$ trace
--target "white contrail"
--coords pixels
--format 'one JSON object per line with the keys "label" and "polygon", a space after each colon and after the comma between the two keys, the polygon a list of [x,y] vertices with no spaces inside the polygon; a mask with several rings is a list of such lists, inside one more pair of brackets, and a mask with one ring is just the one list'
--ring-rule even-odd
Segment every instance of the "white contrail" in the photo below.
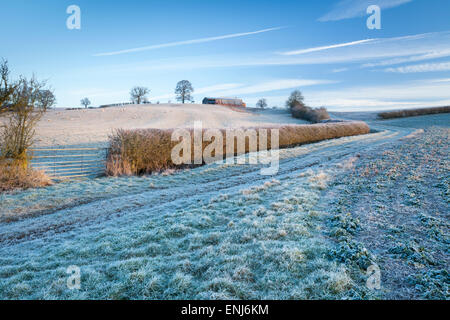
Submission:
{"label": "white contrail", "polygon": [[367,40],[362,40],[345,43],[338,44],[326,46],[316,47],[305,49],[293,51],[283,52],[280,54],[285,55],[298,55],[313,52],[322,51],[337,48],[352,46],[365,43],[372,42],[377,40],[379,39],[365,39]]}
{"label": "white contrail", "polygon": [[136,52],[146,51],[164,48],[178,46],[193,44],[203,43],[233,38],[248,36],[267,32],[279,30],[286,27],[275,27],[273,28],[269,28],[251,32],[239,33],[225,35],[213,37],[197,39],[168,43],[148,46],[136,48],[128,49],[117,51],[104,53],[94,54],[94,56],[108,56],[117,55]]}

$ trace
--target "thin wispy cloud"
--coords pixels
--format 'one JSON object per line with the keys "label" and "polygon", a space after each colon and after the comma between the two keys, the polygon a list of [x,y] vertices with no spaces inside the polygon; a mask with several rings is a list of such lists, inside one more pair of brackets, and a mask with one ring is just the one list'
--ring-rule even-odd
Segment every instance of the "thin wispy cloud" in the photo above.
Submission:
{"label": "thin wispy cloud", "polygon": [[401,58],[390,59],[372,63],[367,63],[362,65],[361,67],[366,68],[378,67],[383,66],[387,66],[399,64],[429,60],[441,58],[450,57],[450,50],[445,50],[443,51],[434,51],[432,52],[419,55],[414,55],[409,57]]}
{"label": "thin wispy cloud", "polygon": [[443,79],[436,79],[428,80],[432,83],[439,83],[450,82],[450,78],[445,78]]}
{"label": "thin wispy cloud", "polygon": [[283,29],[284,27],[275,27],[249,32],[241,33],[237,33],[212,37],[204,38],[182,41],[147,46],[122,50],[103,53],[94,54],[94,56],[110,56],[131,53],[160,49],[164,48],[180,46],[196,44],[204,43],[222,40],[249,36]]}
{"label": "thin wispy cloud", "polygon": [[348,68],[335,68],[337,69],[333,69],[332,72],[334,73],[338,73],[345,72],[349,70]]}
{"label": "thin wispy cloud", "polygon": [[[318,50],[311,50],[307,53],[295,55],[285,55],[271,52],[243,53],[236,55],[228,54],[191,57],[182,57],[166,59],[144,61],[113,65],[99,68],[99,72],[105,72],[125,74],[138,73],[153,71],[168,71],[191,70],[221,68],[250,67],[267,67],[321,64],[348,64],[361,63],[363,67],[379,67],[385,65],[432,59],[445,56],[450,53],[450,31],[411,35],[399,37],[383,38],[353,41],[345,44],[353,43],[354,45],[335,45],[323,46],[328,49]],[[348,65],[334,67],[335,69],[348,68]],[[295,52],[304,51],[309,49],[302,49],[288,52]],[[355,44],[362,41],[368,41],[359,44]],[[85,71],[92,71],[91,67]]]}
{"label": "thin wispy cloud", "polygon": [[[344,88],[334,89],[325,89],[313,87],[302,88],[305,98],[306,104],[315,107],[319,107],[323,106],[332,111],[369,111],[406,108],[421,107],[443,106],[450,104],[450,93],[447,79],[435,79],[431,80],[408,81],[400,84],[393,84],[366,86],[349,86]],[[283,106],[287,98],[287,95],[273,94],[268,93],[264,95],[270,105],[274,105]],[[254,103],[262,97],[246,97],[245,100],[248,104]]]}
{"label": "thin wispy cloud", "polygon": [[443,81],[434,83],[427,81],[410,81],[395,85],[390,84],[373,86],[353,86],[338,90],[304,91],[306,99],[306,103],[312,106],[327,106],[330,110],[349,111],[353,108],[358,109],[377,110],[393,108],[403,108],[434,106],[447,105],[450,100],[450,93],[448,83]]}
{"label": "thin wispy cloud", "polygon": [[353,46],[362,44],[375,41],[378,39],[367,39],[365,40],[360,40],[351,42],[336,44],[325,46],[316,47],[298,50],[293,51],[283,52],[280,54],[289,56],[292,55],[299,55],[314,52],[324,51],[327,50],[339,48]]}
{"label": "thin wispy cloud", "polygon": [[223,96],[229,96],[250,94],[270,92],[303,87],[318,85],[328,84],[332,83],[336,83],[335,81],[323,80],[301,79],[280,79],[276,80],[270,81],[231,90],[227,91],[217,92],[218,95]]}
{"label": "thin wispy cloud", "polygon": [[386,72],[397,73],[414,73],[433,72],[450,71],[450,62],[446,62],[442,63],[436,63],[420,64],[394,68],[389,68],[385,69]]}
{"label": "thin wispy cloud", "polygon": [[365,16],[367,8],[371,5],[378,5],[382,9],[386,9],[396,7],[410,2],[413,0],[379,0],[375,1],[371,0],[341,0],[334,6],[332,10],[317,20],[322,22],[331,21],[335,21],[352,18]]}

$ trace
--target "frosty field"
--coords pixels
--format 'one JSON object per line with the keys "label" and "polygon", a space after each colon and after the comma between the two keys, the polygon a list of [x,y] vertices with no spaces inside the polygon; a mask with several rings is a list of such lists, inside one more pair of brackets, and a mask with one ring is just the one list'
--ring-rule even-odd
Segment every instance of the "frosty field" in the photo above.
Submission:
{"label": "frosty field", "polygon": [[[444,114],[384,121],[368,121],[374,132],[366,135],[329,140],[280,151],[280,170],[276,176],[264,177],[259,174],[260,166],[217,163],[189,170],[171,171],[144,177],[102,178],[89,181],[67,182],[45,188],[0,195],[0,299],[323,299],[449,299],[449,155],[450,115]],[[66,268],[72,264],[81,268],[81,290],[68,290]],[[376,264],[381,270],[381,290],[372,290],[366,285],[368,268]]]}
{"label": "frosty field", "polygon": [[167,129],[185,127],[193,127],[194,121],[202,121],[208,128],[231,128],[235,127],[270,126],[280,124],[306,124],[306,121],[292,118],[289,113],[270,110],[260,112],[250,111],[250,109],[239,112],[224,106],[193,104],[180,105],[174,104],[154,104],[152,105],[128,105],[124,107],[114,107],[102,109],[58,110],[49,110],[39,124],[37,130],[37,142],[38,146],[97,144],[103,145],[112,131],[119,128],[126,129],[135,129],[150,128]]}

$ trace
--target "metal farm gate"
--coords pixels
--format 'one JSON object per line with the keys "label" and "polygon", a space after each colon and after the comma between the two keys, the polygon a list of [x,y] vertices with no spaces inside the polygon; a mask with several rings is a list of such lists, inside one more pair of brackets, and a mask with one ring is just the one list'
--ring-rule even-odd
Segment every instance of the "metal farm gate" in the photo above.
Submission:
{"label": "metal farm gate", "polygon": [[31,166],[33,169],[42,170],[53,179],[64,179],[87,178],[92,178],[100,176],[105,173],[106,157],[106,148],[85,148],[60,147],[56,148],[38,148],[30,150],[32,155]]}

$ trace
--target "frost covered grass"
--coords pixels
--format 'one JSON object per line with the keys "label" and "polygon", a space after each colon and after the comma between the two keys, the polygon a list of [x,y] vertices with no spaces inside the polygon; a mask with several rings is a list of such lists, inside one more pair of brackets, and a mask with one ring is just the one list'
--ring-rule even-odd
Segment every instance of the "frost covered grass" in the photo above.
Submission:
{"label": "frost covered grass", "polygon": [[[236,188],[209,198],[190,199],[186,206],[168,208],[162,212],[152,210],[142,197],[140,205],[127,215],[120,211],[114,221],[104,222],[102,227],[80,228],[62,234],[56,229],[52,240],[38,236],[29,242],[17,239],[9,241],[3,238],[0,262],[0,298],[22,298],[67,299],[75,298],[140,299],[279,299],[357,298],[365,295],[356,287],[343,264],[337,262],[327,254],[332,243],[322,233],[320,225],[327,213],[314,211],[314,207],[320,199],[320,189],[315,187],[314,170],[302,177],[292,178],[284,177],[280,180],[269,180],[249,188]],[[67,290],[65,269],[69,265],[80,265],[82,272],[82,289],[78,291]]]}
{"label": "frost covered grass", "polygon": [[156,178],[151,180],[145,177],[137,177],[134,179],[125,177],[120,179],[116,178],[109,178],[87,179],[75,181],[65,181],[43,188],[24,190],[17,190],[6,193],[0,193],[0,222],[9,222],[18,220],[33,216],[50,214],[56,211],[101,199],[115,197],[126,194],[130,195],[158,188]]}
{"label": "frost covered grass", "polygon": [[[276,177],[269,178],[259,175],[259,166],[218,163],[190,170],[144,177],[106,178],[94,180],[93,184],[78,182],[64,186],[71,188],[71,197],[78,193],[80,197],[67,209],[56,209],[18,221],[0,223],[0,298],[84,299],[95,298],[118,299],[122,298],[145,299],[182,298],[205,299],[233,298],[292,299],[315,299],[366,298],[370,296],[362,282],[355,282],[345,265],[330,253],[337,246],[326,234],[324,220],[328,219],[328,212],[317,208],[321,200],[324,174],[332,179],[333,174],[323,168],[318,168],[318,159],[326,159],[332,151],[334,161],[339,162],[354,150],[358,150],[368,142],[381,143],[385,134],[379,133],[373,135],[348,137],[280,151],[280,171]],[[61,193],[60,185],[43,189],[7,195],[2,199],[2,211],[24,210],[14,200],[20,199],[21,206],[31,208],[36,205],[49,206],[69,195]],[[67,279],[66,268],[70,265],[79,265],[82,273],[82,289],[77,291],[68,290],[65,284]],[[82,202],[84,197],[91,199],[89,203],[75,205],[76,201]],[[104,199],[96,198],[101,193]]]}
{"label": "frost covered grass", "polygon": [[391,299],[450,299],[450,277],[448,273],[450,244],[449,201],[450,162],[449,153],[450,129],[437,127],[423,130],[419,134],[406,136],[399,143],[370,154],[363,155],[353,171],[345,176],[345,180],[335,184],[333,194],[340,195],[329,201],[336,217],[330,225],[332,235],[339,241],[341,257],[346,257],[346,267],[354,265],[354,269],[363,268],[370,264],[376,263],[380,267],[382,274],[382,296]]}
{"label": "frost covered grass", "polygon": [[[105,178],[70,183],[0,195],[0,212],[5,219],[0,220],[0,299],[303,299],[448,298],[448,140],[448,128],[427,129],[418,134],[406,124],[388,130],[383,126],[375,133],[318,142],[280,151],[280,171],[271,178],[259,175],[260,165],[229,164],[220,162],[188,170],[172,171],[140,177]],[[375,263],[381,267],[382,291],[372,291],[366,287],[366,269]],[[81,268],[81,291],[68,290],[66,268],[74,264]]]}
{"label": "frost covered grass", "polygon": [[[154,129],[144,129],[140,130],[117,130],[110,138],[107,165],[107,174],[113,176],[146,174],[157,171],[177,167],[172,161],[172,151],[179,141],[171,141],[173,129],[168,130]],[[279,147],[283,148],[335,138],[365,134],[369,133],[370,129],[364,122],[353,122],[332,123],[309,125],[293,125],[276,127],[279,131]],[[223,139],[223,149],[219,150],[221,156],[227,156],[226,138],[227,134],[226,130],[220,129]],[[251,152],[251,148],[247,139],[245,146],[245,153]],[[204,141],[202,145],[202,151],[211,143]],[[192,141],[190,145],[194,145],[194,137],[193,130],[190,129]],[[268,139],[266,148],[270,149],[272,148],[270,139]],[[237,146],[235,142],[234,151],[234,155],[238,154]],[[270,131],[273,129],[268,128],[267,136],[270,137]],[[192,159],[194,156],[194,148],[192,148]],[[258,128],[256,128],[257,136],[259,136]],[[257,143],[260,143],[259,138],[257,138]],[[257,148],[260,149],[258,144]]]}

